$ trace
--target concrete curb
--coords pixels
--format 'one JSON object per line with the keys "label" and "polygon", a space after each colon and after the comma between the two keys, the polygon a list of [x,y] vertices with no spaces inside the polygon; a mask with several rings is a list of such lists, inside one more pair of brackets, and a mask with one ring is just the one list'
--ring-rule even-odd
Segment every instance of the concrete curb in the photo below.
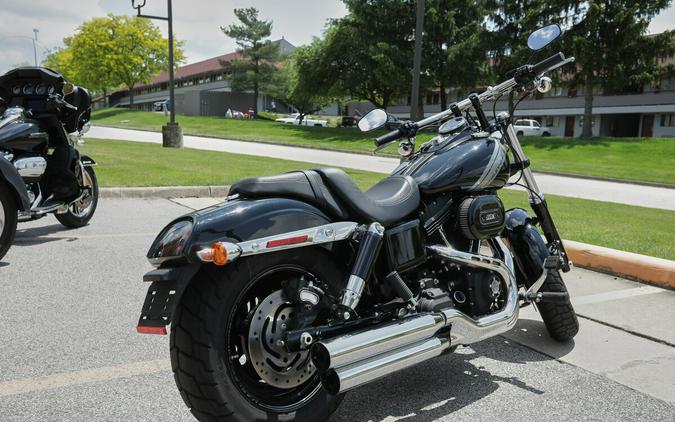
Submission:
{"label": "concrete curb", "polygon": [[227,197],[229,190],[229,186],[173,186],[169,187],[127,187],[121,188],[117,187],[109,188],[100,188],[100,198],[162,198],[167,199],[172,198],[195,197]]}
{"label": "concrete curb", "polygon": [[570,258],[576,266],[590,269],[666,288],[675,289],[675,261],[642,255],[568,240],[564,240],[565,247]]}

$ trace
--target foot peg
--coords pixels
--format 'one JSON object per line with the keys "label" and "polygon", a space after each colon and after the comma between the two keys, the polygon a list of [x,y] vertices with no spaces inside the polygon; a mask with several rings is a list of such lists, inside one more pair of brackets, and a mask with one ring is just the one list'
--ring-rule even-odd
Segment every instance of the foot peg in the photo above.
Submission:
{"label": "foot peg", "polygon": [[520,299],[526,302],[531,303],[531,302],[538,303],[542,302],[559,303],[566,303],[569,299],[569,293],[565,292],[529,292],[520,293]]}

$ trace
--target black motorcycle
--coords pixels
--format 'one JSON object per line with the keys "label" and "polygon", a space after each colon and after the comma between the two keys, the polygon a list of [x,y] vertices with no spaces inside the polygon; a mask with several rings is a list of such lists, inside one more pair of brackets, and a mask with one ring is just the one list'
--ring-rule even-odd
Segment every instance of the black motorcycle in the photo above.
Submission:
{"label": "black motorcycle", "polygon": [[80,155],[75,147],[89,127],[91,99],[87,90],[66,82],[63,76],[47,68],[27,67],[12,70],[0,77],[0,111],[4,111],[0,120],[0,259],[6,254],[14,238],[18,222],[38,219],[52,212],[65,227],[76,228],[86,225],[94,214],[98,200],[98,185],[94,169],[95,161],[86,155]]}
{"label": "black motorcycle", "polygon": [[[375,141],[378,148],[402,139],[399,150],[406,160],[390,175],[364,193],[342,169],[325,168],[243,180],[231,186],[231,196],[224,203],[180,217],[161,231],[146,256],[158,268],[144,275],[144,281],[151,282],[136,331],[142,333],[167,334],[166,325],[171,325],[170,349],[173,372],[182,397],[196,418],[206,421],[324,421],[336,410],[346,391],[452,350],[508,331],[515,325],[521,305],[536,305],[553,340],[568,341],[576,335],[579,326],[560,272],[570,269],[565,249],[506,112],[489,121],[482,105],[514,91],[525,94],[551,89],[551,80],[543,75],[574,60],[559,53],[537,64],[518,67],[513,78],[453,105],[449,110],[415,123],[409,122]],[[521,172],[535,217],[520,209],[506,210],[496,193],[516,174]],[[533,33],[528,42],[533,50],[541,49],[560,35],[560,27],[550,26]],[[418,130],[441,122],[438,136],[414,152],[414,139]],[[388,114],[376,109],[358,122],[363,131],[385,125]]]}

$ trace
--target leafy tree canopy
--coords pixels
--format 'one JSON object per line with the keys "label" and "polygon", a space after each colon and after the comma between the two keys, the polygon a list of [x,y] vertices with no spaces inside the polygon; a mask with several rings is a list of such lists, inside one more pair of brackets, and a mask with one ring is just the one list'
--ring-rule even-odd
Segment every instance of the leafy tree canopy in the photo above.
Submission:
{"label": "leafy tree canopy", "polygon": [[[65,47],[50,54],[44,64],[51,67],[73,82],[97,91],[105,91],[110,88],[125,86],[131,91],[131,100],[133,104],[133,88],[138,84],[148,82],[152,76],[168,69],[168,41],[161,34],[157,26],[147,19],[135,17],[107,15],[84,22],[73,36],[64,39]],[[174,41],[174,61],[176,66],[184,60],[181,42]]]}

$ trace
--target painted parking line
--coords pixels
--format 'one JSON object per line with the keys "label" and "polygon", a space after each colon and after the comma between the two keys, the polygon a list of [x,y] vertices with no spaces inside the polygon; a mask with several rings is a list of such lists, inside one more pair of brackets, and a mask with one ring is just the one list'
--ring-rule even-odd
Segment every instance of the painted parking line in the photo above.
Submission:
{"label": "painted parking line", "polygon": [[66,233],[59,235],[58,233],[49,235],[39,236],[24,236],[21,232],[17,232],[17,240],[42,239],[54,239],[59,240],[82,239],[106,239],[119,238],[142,237],[152,237],[156,236],[158,232],[134,233],[97,234],[87,235],[69,235]]}
{"label": "painted parking line", "polygon": [[31,378],[0,382],[0,397],[10,396],[14,395],[78,385],[95,382],[106,381],[117,379],[149,374],[172,370],[168,359],[157,360],[136,362],[112,366],[88,369],[61,373],[40,377]]}
{"label": "painted parking line", "polygon": [[572,304],[575,306],[579,306],[591,304],[611,301],[634,297],[645,295],[660,293],[664,292],[666,290],[653,286],[643,286],[635,288],[626,289],[595,294],[576,297],[572,296]]}

